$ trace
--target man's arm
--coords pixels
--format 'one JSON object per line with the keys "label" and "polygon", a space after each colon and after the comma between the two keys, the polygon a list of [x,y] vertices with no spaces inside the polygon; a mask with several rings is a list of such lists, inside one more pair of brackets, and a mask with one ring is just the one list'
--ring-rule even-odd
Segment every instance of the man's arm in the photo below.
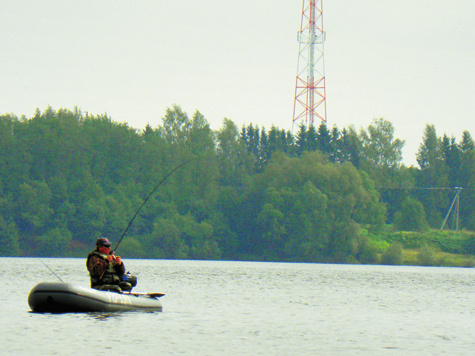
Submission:
{"label": "man's arm", "polygon": [[104,260],[98,256],[91,256],[88,262],[87,268],[91,275],[98,278],[101,278],[104,274],[107,269],[108,263],[106,260]]}
{"label": "man's arm", "polygon": [[125,266],[123,262],[120,262],[120,264],[116,263],[114,267],[115,267],[116,272],[119,276],[123,276],[121,275],[125,274]]}

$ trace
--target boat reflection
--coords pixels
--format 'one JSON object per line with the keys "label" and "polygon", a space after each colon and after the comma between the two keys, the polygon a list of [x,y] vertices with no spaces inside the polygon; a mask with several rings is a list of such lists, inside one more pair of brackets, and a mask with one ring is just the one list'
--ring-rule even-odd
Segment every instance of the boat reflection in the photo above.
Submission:
{"label": "boat reflection", "polygon": [[87,315],[97,320],[107,320],[111,318],[116,318],[123,314],[122,312],[113,312],[103,313],[97,312],[93,312],[91,313],[87,313]]}

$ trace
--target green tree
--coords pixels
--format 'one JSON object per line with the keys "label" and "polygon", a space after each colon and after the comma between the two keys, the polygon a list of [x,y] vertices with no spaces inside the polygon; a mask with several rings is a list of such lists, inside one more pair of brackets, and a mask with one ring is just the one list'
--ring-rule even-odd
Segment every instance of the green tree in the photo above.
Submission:
{"label": "green tree", "polygon": [[461,198],[463,203],[460,206],[460,214],[462,226],[468,229],[475,230],[475,209],[473,208],[475,205],[475,145],[473,139],[468,131],[463,131],[462,138],[458,146],[461,151],[461,161],[459,175],[459,184],[463,189]]}
{"label": "green tree", "polygon": [[188,116],[181,108],[181,107],[175,104],[172,108],[167,108],[166,113],[162,121],[162,128],[163,136],[168,143],[184,144],[191,128],[192,124]]}
{"label": "green tree", "polygon": [[360,139],[355,129],[351,126],[347,129],[343,128],[340,138],[341,144],[340,142],[341,151],[340,155],[337,160],[339,162],[351,162],[356,168],[360,167],[361,158],[362,154],[362,144]]}
{"label": "green tree", "polygon": [[304,123],[302,121],[299,126],[297,134],[295,139],[296,151],[296,155],[298,156],[302,156],[303,152],[308,151],[307,138],[307,129]]}
{"label": "green tree", "polygon": [[271,128],[268,133],[268,141],[269,157],[271,157],[273,153],[279,150],[283,151],[281,143],[280,136],[278,128],[271,124]]}
{"label": "green tree", "polygon": [[448,136],[444,134],[441,143],[442,147],[441,147],[444,157],[447,168],[448,173],[449,185],[453,187],[460,186],[461,177],[460,176],[462,155],[462,151],[456,141],[455,137],[448,138]]}
{"label": "green tree", "polygon": [[241,135],[241,140],[244,144],[248,153],[253,157],[254,164],[253,173],[259,171],[259,167],[261,166],[261,155],[260,138],[261,136],[259,127],[254,127],[253,124],[250,124],[246,127],[242,126]]}
{"label": "green tree", "polygon": [[38,256],[46,257],[53,256],[65,256],[67,252],[67,248],[71,242],[72,236],[69,230],[62,228],[54,228],[35,238],[36,248],[34,253]]}
{"label": "green tree", "polygon": [[290,157],[294,157],[297,156],[296,151],[296,144],[295,139],[293,135],[289,130],[285,132],[282,128],[281,133],[281,140],[283,147],[283,152],[287,153]]}
{"label": "green tree", "polygon": [[24,183],[20,185],[20,194],[18,198],[18,203],[16,208],[18,212],[17,217],[18,219],[16,223],[23,235],[33,234],[31,235],[41,234],[48,223],[54,212],[50,205],[52,194],[46,182],[34,181],[30,183]]}
{"label": "green tree", "polygon": [[314,125],[310,124],[305,135],[305,150],[308,151],[314,151],[318,149],[320,149],[319,144],[319,137]]}
{"label": "green tree", "polygon": [[326,123],[322,121],[318,128],[318,149],[325,154],[330,155],[331,151],[331,134],[327,127]]}
{"label": "green tree", "polygon": [[333,162],[342,162],[341,158],[343,149],[341,135],[339,129],[335,126],[333,126],[330,136],[331,136],[330,141],[330,161]]}
{"label": "green tree", "polygon": [[378,205],[378,195],[376,191],[371,191],[371,186],[364,184],[356,169],[351,164],[337,165],[331,164],[324,156],[317,152],[304,154],[301,158],[292,158],[276,153],[271,162],[265,168],[262,174],[253,176],[240,200],[239,205],[230,218],[238,228],[237,231],[240,238],[241,251],[245,254],[255,256],[265,250],[267,255],[283,260],[316,261],[344,261],[358,251],[359,224],[372,223],[379,219],[384,221],[384,215],[372,214],[362,213],[367,209]]}
{"label": "green tree", "polygon": [[214,156],[215,143],[214,134],[210,127],[209,123],[202,114],[198,111],[196,111],[192,118],[191,125],[189,129],[189,134],[186,138],[186,144],[189,148],[189,152],[194,155],[203,156],[207,155]]}
{"label": "green tree", "polygon": [[362,129],[360,135],[362,146],[363,157],[362,162],[362,167],[379,186],[393,186],[393,176],[400,166],[402,158],[402,149],[404,145],[404,141],[394,138],[394,126],[388,121],[381,118],[373,120],[372,124],[368,126],[367,130]]}
{"label": "green tree", "polygon": [[154,257],[153,255],[149,255],[148,251],[145,251],[144,247],[140,241],[136,238],[132,237],[127,237],[121,242],[120,249],[120,255],[123,256],[127,257],[132,256],[135,258],[149,258]]}
{"label": "green tree", "polygon": [[188,256],[189,248],[181,238],[179,229],[174,222],[170,219],[158,218],[154,224],[154,228],[149,240],[149,244],[152,249],[152,256],[156,258],[179,259],[186,259]]}
{"label": "green tree", "polygon": [[25,125],[24,120],[20,121],[16,116],[8,114],[6,115],[0,115],[0,181],[3,189],[7,192],[15,192],[20,181],[26,176],[28,176],[31,165],[31,158],[26,145],[22,144],[18,137],[24,129]]}
{"label": "green tree", "polygon": [[419,191],[419,200],[423,203],[427,216],[428,221],[431,227],[438,227],[442,222],[442,215],[448,208],[448,198],[446,192],[442,190],[436,190],[439,188],[446,188],[449,182],[448,177],[447,168],[442,150],[441,142],[437,136],[434,125],[427,125],[424,132],[423,142],[421,144],[417,153],[417,161],[420,167],[420,172],[417,179],[418,188],[430,188],[428,189]]}
{"label": "green tree", "polygon": [[239,138],[238,130],[233,121],[224,118],[222,127],[217,133],[217,147],[216,152],[218,164],[220,170],[221,184],[225,186],[239,186],[242,182],[244,178],[251,170],[253,165],[253,161],[246,151],[245,143]]}
{"label": "green tree", "polygon": [[[126,124],[119,124],[114,122],[106,115],[99,115],[97,116],[90,116],[84,120],[83,127],[83,132],[90,140],[87,152],[89,152],[89,170],[94,180],[99,184],[103,191],[107,194],[112,192],[117,184],[125,184],[129,183],[137,178],[136,172],[139,171],[140,161],[136,158],[140,156],[140,146],[141,138],[135,129],[131,128]],[[83,171],[78,174],[83,177],[86,172]]]}
{"label": "green tree", "polygon": [[215,239],[213,238],[214,230],[212,225],[205,221],[199,223],[195,221],[191,221],[191,229],[186,232],[190,247],[190,257],[196,259],[204,259],[208,260],[215,259],[219,259],[222,253]]}
{"label": "green tree", "polygon": [[269,138],[267,133],[264,127],[263,127],[261,131],[261,133],[259,147],[260,157],[259,155],[258,172],[262,171],[263,167],[268,163],[271,156],[271,153],[269,145]]}
{"label": "green tree", "polygon": [[402,231],[425,231],[429,227],[427,222],[425,213],[423,205],[417,199],[407,196],[404,200],[401,205],[401,210],[396,213],[394,220],[394,224],[397,230]]}
{"label": "green tree", "polygon": [[[275,206],[269,202],[264,204],[256,219],[256,224],[260,231],[261,237],[258,243],[262,252],[262,254],[271,260],[279,259],[277,252],[281,250],[281,245],[283,241],[283,235],[285,235],[286,231],[284,220],[284,214]],[[279,193],[272,188],[267,191],[267,195],[271,194],[275,196],[268,199],[275,200],[273,199],[280,200]]]}
{"label": "green tree", "polygon": [[21,252],[20,249],[18,233],[16,226],[13,222],[9,223],[5,221],[2,215],[0,215],[0,256],[4,257],[12,257],[19,256]]}

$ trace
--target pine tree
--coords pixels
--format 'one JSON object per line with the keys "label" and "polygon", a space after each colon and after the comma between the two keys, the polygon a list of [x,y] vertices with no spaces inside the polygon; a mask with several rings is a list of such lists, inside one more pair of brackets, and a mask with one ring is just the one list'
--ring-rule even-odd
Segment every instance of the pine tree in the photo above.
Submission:
{"label": "pine tree", "polygon": [[308,151],[307,140],[307,130],[305,124],[302,122],[299,126],[299,130],[296,136],[295,145],[296,143],[296,153],[298,157],[302,156],[303,152]]}
{"label": "pine tree", "polygon": [[419,191],[419,199],[423,204],[426,211],[429,224],[433,227],[437,227],[441,225],[443,215],[448,207],[448,196],[446,191],[437,189],[442,188],[447,188],[449,183],[447,168],[444,157],[441,141],[438,137],[434,125],[427,125],[424,132],[423,140],[417,153],[417,161],[420,167],[420,171],[417,179],[419,188],[426,188],[423,190]]}

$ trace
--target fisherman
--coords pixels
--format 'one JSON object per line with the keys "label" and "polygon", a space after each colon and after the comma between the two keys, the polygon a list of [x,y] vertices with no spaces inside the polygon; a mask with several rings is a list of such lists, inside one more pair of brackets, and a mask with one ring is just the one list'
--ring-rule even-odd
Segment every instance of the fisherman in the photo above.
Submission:
{"label": "fisherman", "polygon": [[90,275],[91,284],[91,288],[102,290],[108,290],[120,293],[123,291],[131,291],[134,286],[136,286],[137,280],[135,276],[131,276],[128,272],[125,274],[125,267],[120,256],[115,256],[111,251],[111,244],[107,238],[102,237],[96,240],[96,249],[88,254],[86,265]]}

